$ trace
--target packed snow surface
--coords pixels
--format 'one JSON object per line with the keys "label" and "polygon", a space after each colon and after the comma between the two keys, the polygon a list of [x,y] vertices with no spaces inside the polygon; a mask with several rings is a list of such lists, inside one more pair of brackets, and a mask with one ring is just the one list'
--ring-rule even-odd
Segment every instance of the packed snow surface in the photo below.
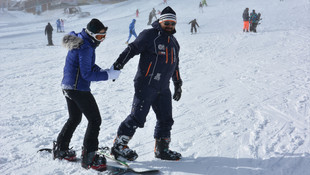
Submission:
{"label": "packed snow surface", "polygon": [[[137,151],[139,158],[130,165],[137,168],[146,167],[160,169],[161,174],[181,175],[185,174],[230,175],[310,175],[310,18],[310,0],[304,0],[214,0],[208,0],[208,5],[200,14],[198,6],[199,0],[168,0],[168,4],[177,12],[176,36],[181,47],[180,54],[180,71],[183,82],[183,91],[181,100],[173,103],[173,114],[175,122],[172,131],[171,149],[182,153],[183,159],[176,162],[154,159],[154,144],[153,133],[156,120],[154,112],[150,111],[144,129],[138,129],[129,146]],[[0,173],[6,175],[35,174],[64,175],[62,174],[85,175],[97,173],[93,170],[85,170],[79,165],[52,159],[48,153],[36,153],[39,148],[52,147],[52,142],[57,136],[68,117],[66,104],[60,85],[64,63],[67,51],[61,44],[63,35],[71,31],[80,32],[92,18],[98,18],[109,27],[106,40],[96,50],[97,64],[103,68],[109,68],[125,48],[128,35],[128,27],[132,19],[136,18],[136,32],[138,33],[147,28],[148,15],[152,9],[161,10],[165,7],[161,0],[130,0],[114,4],[97,4],[81,6],[82,11],[90,12],[91,16],[84,18],[64,15],[62,9],[47,11],[38,16],[21,12],[0,12],[0,134]],[[106,81],[92,83],[91,89],[97,101],[102,118],[101,128],[99,138],[100,146],[112,146],[118,126],[130,112],[134,90],[132,81],[136,72],[139,56],[135,56],[123,69],[119,79],[114,82]],[[263,19],[257,29],[257,33],[243,33],[242,12],[247,7],[261,13]],[[80,156],[87,121],[85,116],[73,136],[70,144]],[[55,46],[48,48],[44,28],[49,21],[54,27],[53,39]],[[65,33],[56,33],[56,21],[59,17],[65,20]],[[199,26],[197,34],[191,35],[189,22],[196,17]],[[137,19],[134,14],[137,8],[141,13]]]}

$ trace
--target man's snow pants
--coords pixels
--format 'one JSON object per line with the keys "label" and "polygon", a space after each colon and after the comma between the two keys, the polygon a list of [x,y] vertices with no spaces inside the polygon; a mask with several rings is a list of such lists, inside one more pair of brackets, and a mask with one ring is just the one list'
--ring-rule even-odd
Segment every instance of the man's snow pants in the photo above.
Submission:
{"label": "man's snow pants", "polygon": [[154,138],[170,138],[170,132],[174,121],[172,117],[172,102],[171,93],[169,88],[159,91],[153,88],[148,87],[141,90],[136,88],[133,101],[131,114],[120,124],[117,135],[125,135],[131,137],[133,136],[137,128],[143,128],[146,121],[147,116],[151,107],[156,115],[157,122],[155,128],[154,134]]}

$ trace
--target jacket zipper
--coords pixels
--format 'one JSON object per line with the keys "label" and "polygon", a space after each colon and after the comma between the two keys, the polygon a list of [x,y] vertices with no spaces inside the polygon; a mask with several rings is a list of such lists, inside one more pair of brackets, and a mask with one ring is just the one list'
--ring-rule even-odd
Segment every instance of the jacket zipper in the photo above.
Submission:
{"label": "jacket zipper", "polygon": [[78,81],[80,68],[79,67],[77,73],[74,86],[74,90],[76,90],[77,89],[77,85]]}

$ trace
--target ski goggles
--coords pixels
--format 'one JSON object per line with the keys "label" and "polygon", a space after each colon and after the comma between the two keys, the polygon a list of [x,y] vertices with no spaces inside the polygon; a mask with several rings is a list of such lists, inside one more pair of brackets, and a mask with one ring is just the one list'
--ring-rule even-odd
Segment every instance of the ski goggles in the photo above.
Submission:
{"label": "ski goggles", "polygon": [[86,32],[96,40],[101,42],[105,39],[106,35],[106,32],[100,33],[93,33],[86,29]]}
{"label": "ski goggles", "polygon": [[176,22],[166,21],[163,22],[165,26],[170,26],[168,25],[175,26],[176,24]]}

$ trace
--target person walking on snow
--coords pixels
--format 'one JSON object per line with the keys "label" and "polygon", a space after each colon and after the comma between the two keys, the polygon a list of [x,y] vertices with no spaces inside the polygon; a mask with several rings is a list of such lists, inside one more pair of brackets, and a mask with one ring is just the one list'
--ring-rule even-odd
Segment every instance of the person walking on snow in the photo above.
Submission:
{"label": "person walking on snow", "polygon": [[151,25],[153,17],[155,17],[156,21],[157,19],[156,14],[156,10],[153,8],[149,15],[149,20],[147,25]]}
{"label": "person walking on snow", "polygon": [[65,159],[71,161],[76,160],[76,153],[69,146],[72,136],[76,128],[82,120],[82,113],[87,118],[88,123],[83,143],[81,158],[81,166],[87,169],[91,168],[100,171],[106,170],[106,161],[105,157],[101,156],[97,153],[99,143],[98,138],[101,122],[101,116],[95,99],[90,90],[90,85],[92,81],[104,81],[112,79],[116,79],[119,77],[120,71],[113,68],[103,70],[99,66],[95,64],[96,57],[95,52],[96,49],[105,38],[108,27],[106,27],[97,19],[92,19],[87,25],[87,29],[83,29],[80,33],[71,32],[63,37],[63,45],[69,50],[67,55],[63,73],[63,78],[61,84],[63,93],[67,102],[69,117],[58,136],[56,141],[54,141],[53,152],[54,159]]}
{"label": "person walking on snow", "polygon": [[47,46],[53,46],[52,36],[53,28],[50,23],[48,23],[45,28],[45,35],[47,35],[47,38],[48,42]]}
{"label": "person walking on snow", "polygon": [[64,20],[62,19],[60,19],[61,31],[61,32],[65,32],[64,29]]}
{"label": "person walking on snow", "polygon": [[138,19],[139,15],[139,9],[137,9],[136,12],[136,16]]}
{"label": "person walking on snow", "polygon": [[246,8],[243,13],[242,17],[243,17],[244,24],[243,28],[243,32],[249,32],[249,8]]}
{"label": "person walking on snow", "polygon": [[172,96],[169,86],[171,77],[173,81],[175,89],[173,99],[177,101],[180,100],[182,91],[182,81],[180,77],[179,66],[179,53],[180,47],[176,39],[172,34],[176,33],[175,26],[177,21],[175,12],[172,8],[168,6],[162,12],[159,19],[154,22],[151,29],[147,29],[141,32],[134,42],[130,43],[126,49],[121,53],[113,65],[117,69],[122,69],[127,62],[136,55],[140,54],[140,58],[137,72],[134,81],[135,92],[132,105],[132,111],[120,125],[117,132],[111,152],[117,159],[125,159],[131,161],[135,160],[139,156],[136,152],[128,147],[128,143],[132,138],[137,128],[143,128],[148,114],[151,107],[155,113],[157,121],[154,134],[155,142],[155,157],[164,160],[178,160],[182,157],[180,153],[170,150],[169,145],[171,141],[171,131],[174,121],[172,115]]}
{"label": "person walking on snow", "polygon": [[254,9],[253,9],[252,13],[250,15],[250,31],[256,33],[256,28],[258,24],[258,15],[256,13]]}
{"label": "person walking on snow", "polygon": [[61,32],[61,24],[60,19],[57,19],[56,22],[57,28],[57,32]]}
{"label": "person walking on snow", "polygon": [[200,27],[199,26],[196,20],[196,19],[193,20],[188,23],[191,24],[191,32],[193,35],[193,28],[195,31],[195,33],[197,33],[197,29],[196,26]]}
{"label": "person walking on snow", "polygon": [[127,45],[132,35],[134,35],[137,39],[137,36],[135,30],[135,24],[136,20],[134,19],[133,19],[129,26],[129,36],[127,41],[126,42]]}

